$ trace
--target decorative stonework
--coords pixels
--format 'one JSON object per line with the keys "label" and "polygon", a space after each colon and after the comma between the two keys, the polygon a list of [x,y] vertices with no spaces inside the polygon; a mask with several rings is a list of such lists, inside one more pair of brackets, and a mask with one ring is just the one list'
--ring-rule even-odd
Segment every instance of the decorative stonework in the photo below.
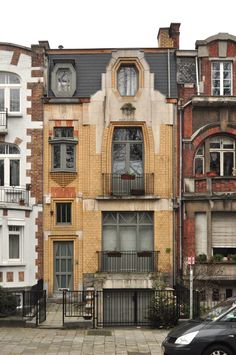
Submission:
{"label": "decorative stonework", "polygon": [[135,112],[136,108],[131,104],[133,103],[126,103],[121,107],[122,115],[123,113],[123,118],[121,119],[126,120],[135,120]]}
{"label": "decorative stonework", "polygon": [[76,173],[65,172],[67,173],[59,172],[51,172],[51,179],[55,182],[62,187],[64,187],[68,185],[74,181],[75,181],[76,177],[77,177],[77,173],[75,172]]}

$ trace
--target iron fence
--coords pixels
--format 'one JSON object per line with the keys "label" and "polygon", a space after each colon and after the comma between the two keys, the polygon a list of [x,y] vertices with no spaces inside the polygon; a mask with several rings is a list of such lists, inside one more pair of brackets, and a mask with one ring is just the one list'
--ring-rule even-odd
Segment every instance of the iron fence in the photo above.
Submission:
{"label": "iron fence", "polygon": [[98,268],[99,272],[111,272],[115,273],[126,272],[156,272],[158,269],[158,252],[156,251],[112,251],[99,251],[98,254]]}
{"label": "iron fence", "polygon": [[[65,323],[66,318],[73,317],[79,321],[90,320],[91,327],[122,326],[151,326],[155,327],[166,326],[172,326],[176,324],[179,318],[189,318],[189,308],[187,307],[189,300],[189,289],[182,290],[179,286],[178,290],[174,289],[168,290],[138,289],[104,289],[101,291],[75,291],[63,290],[63,326]],[[194,296],[194,301],[195,309],[193,313],[196,318],[199,314],[199,299],[197,293]]]}

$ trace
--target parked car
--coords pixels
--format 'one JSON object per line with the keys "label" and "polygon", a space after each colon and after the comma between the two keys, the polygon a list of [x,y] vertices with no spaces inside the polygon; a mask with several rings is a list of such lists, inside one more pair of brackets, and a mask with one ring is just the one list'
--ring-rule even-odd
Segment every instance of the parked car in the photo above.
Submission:
{"label": "parked car", "polygon": [[169,332],[162,344],[162,351],[164,355],[183,355],[188,353],[191,355],[236,355],[236,297],[230,298],[219,304],[215,307],[207,314],[202,318],[188,321],[178,326]]}

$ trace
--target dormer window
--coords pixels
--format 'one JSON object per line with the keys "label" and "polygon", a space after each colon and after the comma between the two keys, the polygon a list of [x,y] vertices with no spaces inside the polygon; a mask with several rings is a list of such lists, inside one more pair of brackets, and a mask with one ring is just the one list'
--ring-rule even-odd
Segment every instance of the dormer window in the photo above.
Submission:
{"label": "dormer window", "polygon": [[228,96],[232,95],[232,65],[230,61],[224,61],[222,62],[218,61],[214,61],[216,62],[212,62],[212,95],[215,96]]}
{"label": "dormer window", "polygon": [[119,92],[121,96],[135,96],[136,93],[138,89],[138,73],[137,69],[135,65],[121,65],[118,70],[117,75],[117,87]]}
{"label": "dormer window", "polygon": [[74,95],[76,88],[76,73],[75,69],[72,64],[68,63],[56,63],[52,71],[51,84],[51,88],[53,92],[56,97],[71,97]]}

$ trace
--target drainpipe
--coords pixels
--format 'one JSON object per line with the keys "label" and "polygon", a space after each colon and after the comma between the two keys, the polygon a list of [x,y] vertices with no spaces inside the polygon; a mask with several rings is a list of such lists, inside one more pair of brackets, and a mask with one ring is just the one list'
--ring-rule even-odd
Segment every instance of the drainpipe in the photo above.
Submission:
{"label": "drainpipe", "polygon": [[195,59],[196,75],[196,81],[197,91],[197,95],[200,95],[200,91],[199,78],[198,62],[198,58],[196,55]]}
{"label": "drainpipe", "polygon": [[168,98],[170,98],[171,91],[170,86],[170,51],[168,48],[167,55],[167,68],[168,84]]}
{"label": "drainpipe", "polygon": [[177,285],[176,284],[176,273],[177,275],[176,268],[176,254],[177,256],[176,249],[177,249],[176,242],[176,216],[177,216],[175,207],[176,205],[176,184],[175,173],[177,169],[176,162],[177,162],[176,157],[176,153],[177,141],[176,137],[177,131],[177,119],[176,121],[177,115],[177,105],[173,105],[173,121],[172,140],[173,144],[172,149],[172,162],[173,160],[172,167],[172,178],[173,204],[173,256],[173,286]]}

